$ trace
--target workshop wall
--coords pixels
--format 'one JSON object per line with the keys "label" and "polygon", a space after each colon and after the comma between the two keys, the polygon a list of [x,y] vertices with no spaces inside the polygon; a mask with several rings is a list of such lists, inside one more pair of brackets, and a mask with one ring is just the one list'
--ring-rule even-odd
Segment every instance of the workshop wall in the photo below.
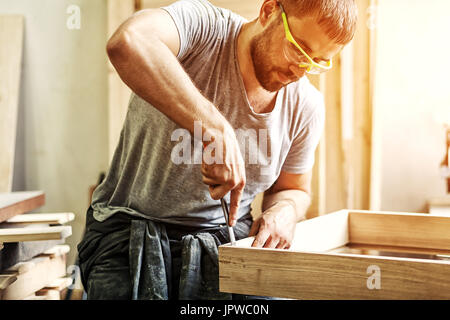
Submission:
{"label": "workshop wall", "polygon": [[[46,204],[36,212],[74,212],[77,218],[72,222],[73,234],[66,241],[72,247],[68,259],[68,266],[75,262],[76,248],[84,230],[85,214],[88,204],[89,186],[96,183],[99,172],[105,170],[108,164],[107,105],[107,70],[105,46],[106,40],[106,1],[72,0],[16,0],[12,1],[0,0],[0,14],[22,14],[25,18],[25,28],[22,71],[19,105],[18,127],[13,186],[13,191],[43,190],[46,195]],[[80,9],[80,25],[73,19],[77,8]]]}
{"label": "workshop wall", "polygon": [[378,7],[375,84],[374,91],[373,149],[371,205],[372,209],[417,212],[427,212],[427,201],[430,197],[443,196],[446,192],[446,182],[439,174],[439,166],[445,155],[446,137],[443,124],[446,120],[450,126],[450,91],[448,85],[448,76],[450,69],[450,44],[447,39],[450,26],[448,15],[450,4],[447,0],[424,1],[420,0],[399,0],[393,1],[381,0]]}

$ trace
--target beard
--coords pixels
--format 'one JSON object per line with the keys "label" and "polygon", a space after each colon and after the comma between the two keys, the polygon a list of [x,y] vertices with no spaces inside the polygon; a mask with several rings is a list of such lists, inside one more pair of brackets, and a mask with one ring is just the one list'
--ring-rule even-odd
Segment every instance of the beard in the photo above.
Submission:
{"label": "beard", "polygon": [[250,44],[250,52],[255,73],[255,77],[259,83],[266,91],[273,92],[279,91],[283,87],[287,85],[279,81],[279,79],[273,75],[275,75],[280,72],[287,76],[290,80],[296,77],[289,69],[284,69],[274,66],[272,62],[276,61],[274,54],[271,49],[274,48],[279,47],[279,45],[271,45],[271,40],[277,38],[274,36],[276,29],[276,24],[272,23],[265,32],[254,37]]}

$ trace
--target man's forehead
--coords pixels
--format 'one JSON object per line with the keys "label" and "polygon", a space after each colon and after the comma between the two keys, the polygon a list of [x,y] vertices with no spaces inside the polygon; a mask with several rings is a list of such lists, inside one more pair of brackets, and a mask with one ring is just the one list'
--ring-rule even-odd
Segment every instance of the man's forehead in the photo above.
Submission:
{"label": "man's forehead", "polygon": [[300,46],[308,52],[308,54],[312,54],[316,57],[325,60],[331,59],[335,55],[342,49],[343,45],[331,40],[322,26],[318,23],[318,19],[313,16],[309,16],[298,18],[293,16],[288,18],[289,20],[289,25],[291,33]]}

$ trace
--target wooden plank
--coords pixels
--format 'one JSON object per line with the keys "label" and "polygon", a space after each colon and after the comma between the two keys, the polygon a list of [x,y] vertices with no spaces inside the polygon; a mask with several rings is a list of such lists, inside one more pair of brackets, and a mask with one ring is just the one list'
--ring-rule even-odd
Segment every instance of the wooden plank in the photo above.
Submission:
{"label": "wooden plank", "polygon": [[43,254],[53,256],[51,257],[56,256],[68,253],[70,250],[70,246],[68,245],[58,245],[45,251]]}
{"label": "wooden plank", "polygon": [[63,239],[69,237],[72,233],[71,226],[59,226],[55,227],[35,228],[20,228],[0,229],[0,241],[5,243],[10,242],[30,241],[47,240],[54,240]]}
{"label": "wooden plank", "polygon": [[10,225],[17,225],[17,226],[29,224],[64,224],[68,222],[73,221],[75,216],[74,213],[38,213],[34,214],[23,214],[15,216],[5,221],[4,223]]}
{"label": "wooden plank", "polygon": [[38,296],[34,293],[22,299],[23,300],[33,300],[31,301],[40,300],[47,300],[46,297],[47,296]]}
{"label": "wooden plank", "polygon": [[45,289],[38,290],[35,294],[36,299],[31,299],[34,300],[61,300],[61,293],[59,290],[51,289],[43,288]]}
{"label": "wooden plank", "polygon": [[17,15],[0,15],[0,22],[0,115],[0,182],[0,192],[10,192],[12,188],[13,173],[15,150],[19,95],[23,41],[24,17]]}
{"label": "wooden plank", "polygon": [[348,253],[368,255],[383,256],[400,256],[413,258],[413,256],[417,258],[421,256],[425,259],[448,260],[447,256],[450,257],[450,250],[446,250],[429,248],[405,247],[397,246],[375,245],[367,244],[356,244],[348,243],[347,245],[334,249],[327,251],[327,253]]}
{"label": "wooden plank", "polygon": [[[32,266],[21,273],[17,272],[17,280],[6,288],[3,292],[3,300],[18,300],[23,299],[33,294],[55,280],[66,275],[66,254],[52,258],[48,257],[37,257],[28,262]],[[17,267],[15,266],[7,270],[21,270],[21,266]]]}
{"label": "wooden plank", "polygon": [[41,299],[46,300],[61,300],[66,288],[71,285],[73,281],[71,278],[67,277],[65,278],[60,278],[56,279],[50,283],[45,287],[35,292],[35,296],[38,297],[37,299],[43,298]]}
{"label": "wooden plank", "polygon": [[[306,215],[307,219],[309,219],[322,215],[326,213],[326,160],[326,135],[322,134],[321,138],[315,152],[315,161],[312,172],[311,195],[311,204]],[[324,75],[307,75],[312,85],[313,85],[324,95],[326,91],[326,83]]]}
{"label": "wooden plank", "polygon": [[16,275],[12,274],[0,274],[0,290],[4,290],[5,289],[10,285],[17,280],[17,279]]}
{"label": "wooden plank", "polygon": [[64,242],[66,240],[43,240],[35,241],[17,242],[9,243],[5,244],[5,248],[0,252],[1,254],[0,258],[1,264],[0,269],[4,270],[20,262],[27,261],[49,249]]}
{"label": "wooden plank", "polygon": [[45,195],[43,191],[29,191],[27,192],[16,192],[0,193],[0,222],[10,219],[12,217],[31,211],[44,205],[45,203]]}
{"label": "wooden plank", "polygon": [[353,40],[353,53],[354,81],[357,85],[354,89],[354,138],[352,143],[353,157],[352,167],[353,169],[353,186],[354,198],[353,209],[359,209],[368,210],[370,206],[369,200],[370,190],[371,150],[372,114],[372,109],[371,84],[374,75],[371,69],[370,42],[371,34],[375,31],[367,27],[367,19],[362,18],[362,13],[366,13],[370,4],[370,0],[356,0],[358,11],[361,15],[357,22],[357,26]]}
{"label": "wooden plank", "polygon": [[354,196],[354,181],[355,177],[354,166],[354,154],[357,152],[353,148],[352,144],[354,140],[354,78],[354,46],[352,41],[346,46],[344,47],[340,54],[341,62],[341,84],[340,88],[341,92],[341,108],[340,112],[341,126],[341,140],[340,140],[342,152],[342,163],[343,181],[342,185],[343,189],[345,208],[354,209],[354,205],[355,201]]}
{"label": "wooden plank", "polygon": [[35,267],[37,263],[38,263],[49,258],[52,259],[56,257],[61,256],[66,254],[70,251],[70,247],[67,245],[57,245],[43,253],[39,254],[33,258],[27,261],[19,262],[12,266],[7,269],[10,272],[14,272],[20,274],[27,272]]}
{"label": "wooden plank", "polygon": [[[369,37],[369,71],[371,75],[369,82],[369,94],[372,104],[372,121],[371,132],[370,183],[369,210],[380,210],[381,206],[381,188],[382,182],[381,177],[382,169],[382,151],[383,147],[382,134],[382,127],[383,119],[382,106],[378,103],[379,97],[380,85],[383,80],[380,77],[378,70],[380,66],[376,61],[376,59],[379,55],[380,46],[383,42],[381,33],[376,31],[376,28],[372,28]],[[378,8],[378,0],[370,0],[370,19],[374,19],[375,24],[377,24]]]}
{"label": "wooden plank", "polygon": [[381,212],[361,211],[349,211],[349,237],[350,243],[383,245],[409,247],[430,248],[446,250],[450,250],[450,217],[432,216],[428,214],[410,213]]}
{"label": "wooden plank", "polygon": [[[450,261],[430,261],[418,259],[403,259],[372,257],[368,256],[297,252],[284,250],[245,248],[225,246],[219,246],[219,281],[220,291],[244,294],[291,298],[296,299],[450,299]],[[368,282],[372,273],[368,272],[369,266],[377,266],[380,271],[381,289],[369,289]]]}
{"label": "wooden plank", "polygon": [[8,272],[15,272],[17,276],[18,275],[23,274],[30,271],[31,270],[37,266],[35,265],[49,259],[49,257],[47,256],[43,256],[39,255],[27,261],[17,263],[6,270],[8,270]]}
{"label": "wooden plank", "polygon": [[72,284],[73,283],[73,279],[69,277],[63,277],[65,278],[60,278],[56,279],[48,284],[46,286],[44,289],[51,289],[60,291],[66,288]]}
{"label": "wooden plank", "polygon": [[333,61],[333,68],[324,74],[326,85],[326,91],[324,95],[326,108],[325,127],[324,132],[326,144],[326,181],[325,185],[326,189],[326,208],[325,212],[331,212],[346,208],[345,187],[344,188],[345,180],[344,164],[343,161],[345,156],[343,152],[341,134],[342,130],[341,115],[341,90],[340,86],[341,82],[341,63],[339,57]]}

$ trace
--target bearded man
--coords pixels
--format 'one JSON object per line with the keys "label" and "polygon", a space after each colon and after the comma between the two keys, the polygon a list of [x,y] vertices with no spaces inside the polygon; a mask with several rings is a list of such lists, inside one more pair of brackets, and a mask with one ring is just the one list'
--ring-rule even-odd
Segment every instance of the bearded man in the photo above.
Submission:
{"label": "bearded man", "polygon": [[[314,153],[324,125],[324,104],[322,95],[312,86],[305,75],[324,72],[332,68],[332,59],[352,38],[355,30],[357,11],[354,0],[264,0],[257,19],[249,21],[228,10],[216,7],[205,0],[181,0],[163,8],[139,11],[121,25],[108,42],[107,51],[111,62],[122,79],[133,91],[119,142],[105,179],[96,189],[87,215],[85,237],[78,246],[82,279],[89,299],[230,299],[243,297],[218,291],[217,246],[230,241],[220,199],[230,204],[228,225],[233,227],[237,239],[255,235],[252,247],[290,249],[296,223],[304,219],[310,202],[311,173],[314,162]],[[257,194],[264,192],[262,213],[254,222],[251,213],[251,204]],[[194,152],[179,160],[179,143]]]}

